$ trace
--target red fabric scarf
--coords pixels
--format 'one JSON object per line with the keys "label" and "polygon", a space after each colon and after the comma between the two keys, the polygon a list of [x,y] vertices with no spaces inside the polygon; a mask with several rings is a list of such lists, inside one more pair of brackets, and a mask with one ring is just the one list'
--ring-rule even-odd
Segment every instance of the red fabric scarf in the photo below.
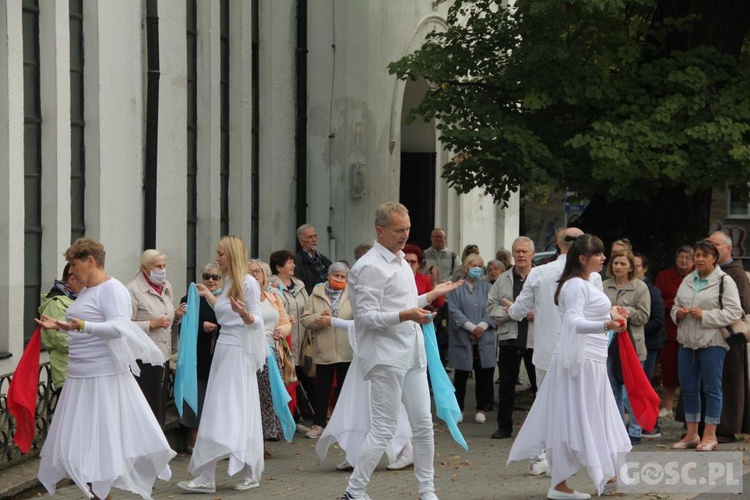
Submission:
{"label": "red fabric scarf", "polygon": [[622,369],[623,380],[630,403],[636,422],[647,432],[652,432],[657,422],[660,403],[660,398],[652,387],[641,365],[629,335],[624,332],[617,335]]}
{"label": "red fabric scarf", "polygon": [[8,412],[15,418],[17,426],[14,439],[22,453],[26,453],[30,450],[35,434],[36,402],[39,379],[40,350],[41,344],[40,332],[41,326],[38,326],[24,351],[15,371],[8,390],[7,397]]}

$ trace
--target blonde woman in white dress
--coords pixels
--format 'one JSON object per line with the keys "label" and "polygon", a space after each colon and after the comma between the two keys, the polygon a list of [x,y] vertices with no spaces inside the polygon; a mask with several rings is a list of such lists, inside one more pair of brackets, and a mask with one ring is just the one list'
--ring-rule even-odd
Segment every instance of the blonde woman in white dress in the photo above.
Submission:
{"label": "blonde woman in white dress", "polygon": [[247,250],[241,239],[230,235],[222,238],[217,248],[216,260],[225,279],[225,287],[217,299],[204,285],[196,285],[200,295],[213,305],[221,330],[221,336],[217,339],[196,443],[189,466],[194,479],[178,482],[179,488],[198,493],[214,493],[216,468],[219,461],[228,457],[228,474],[232,476],[242,471],[244,479],[233,488],[242,491],[258,487],[264,467],[261,416],[256,372],[264,366],[267,350],[262,316],[260,310],[260,288],[257,281],[247,273]]}
{"label": "blonde woman in white dress", "polygon": [[552,479],[547,495],[548,499],[589,499],[589,494],[576,491],[569,487],[565,481],[583,467],[593,481],[597,494],[615,490],[617,454],[631,450],[631,443],[623,425],[608,378],[606,366],[609,330],[625,331],[626,319],[613,309],[607,296],[588,281],[591,274],[600,271],[605,260],[603,244],[599,238],[586,234],[574,238],[566,235],[566,240],[574,240],[556,290],[555,299],[562,316],[562,324],[558,342],[545,381],[512,447],[508,461],[527,460],[545,450]]}

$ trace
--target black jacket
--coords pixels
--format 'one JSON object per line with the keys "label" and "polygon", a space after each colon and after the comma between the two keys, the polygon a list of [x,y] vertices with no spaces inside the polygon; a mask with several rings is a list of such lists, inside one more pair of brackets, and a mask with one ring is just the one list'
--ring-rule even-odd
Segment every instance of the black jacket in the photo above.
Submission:
{"label": "black jacket", "polygon": [[[295,268],[295,276],[303,281],[308,294],[312,294],[312,289],[318,284],[324,281],[320,277],[316,271],[308,254],[303,249],[294,256]],[[319,252],[318,253],[326,270],[330,267],[331,261],[326,256]]]}

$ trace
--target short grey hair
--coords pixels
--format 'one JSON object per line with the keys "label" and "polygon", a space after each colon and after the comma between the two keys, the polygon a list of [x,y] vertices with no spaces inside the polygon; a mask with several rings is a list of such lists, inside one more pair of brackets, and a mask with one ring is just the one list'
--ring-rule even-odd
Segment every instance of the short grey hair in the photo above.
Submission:
{"label": "short grey hair", "polygon": [[330,274],[336,272],[344,272],[348,273],[350,269],[348,265],[346,263],[339,261],[338,261],[331,264],[328,269],[328,273]]}
{"label": "short grey hair", "polygon": [[408,215],[409,211],[404,205],[398,202],[390,201],[380,205],[376,211],[375,224],[376,226],[385,227],[389,224],[391,215],[394,213],[398,213],[404,215]]}
{"label": "short grey hair", "polygon": [[712,232],[710,236],[718,235],[718,236],[722,237],[724,244],[729,246],[733,246],[732,238],[725,232],[719,230],[719,231]]}
{"label": "short grey hair", "polygon": [[499,260],[495,259],[491,260],[487,263],[487,267],[488,269],[490,265],[494,265],[500,268],[504,271],[508,270],[507,269],[504,263]]}
{"label": "short grey hair", "polygon": [[676,258],[682,253],[686,253],[690,255],[692,257],[694,257],[694,250],[692,246],[688,245],[682,245],[676,250],[675,254],[675,258]]}
{"label": "short grey hair", "polygon": [[250,264],[258,264],[261,269],[263,273],[264,277],[264,285],[267,286],[271,277],[271,273],[270,268],[268,264],[259,259],[252,259],[247,262],[248,272]]}
{"label": "short grey hair", "polygon": [[314,228],[313,224],[306,223],[298,227],[296,233],[298,240],[300,239],[304,231],[305,231],[310,228]]}
{"label": "short grey hair", "polygon": [[534,243],[532,239],[526,236],[518,236],[513,242],[511,246],[512,250],[517,243],[527,243],[529,246],[531,252],[535,252],[535,250]]}
{"label": "short grey hair", "polygon": [[206,273],[210,271],[211,270],[220,270],[218,263],[214,262],[210,262],[206,264],[205,264],[201,270],[201,273]]}

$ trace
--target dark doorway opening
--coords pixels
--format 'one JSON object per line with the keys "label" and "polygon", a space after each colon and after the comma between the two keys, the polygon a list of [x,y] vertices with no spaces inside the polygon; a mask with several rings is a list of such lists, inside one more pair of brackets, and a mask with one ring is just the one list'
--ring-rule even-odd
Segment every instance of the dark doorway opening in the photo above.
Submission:
{"label": "dark doorway opening", "polygon": [[409,242],[417,245],[422,248],[430,247],[430,234],[434,226],[435,212],[436,153],[432,152],[424,153],[401,153],[400,202],[409,209],[411,225],[411,229]]}

